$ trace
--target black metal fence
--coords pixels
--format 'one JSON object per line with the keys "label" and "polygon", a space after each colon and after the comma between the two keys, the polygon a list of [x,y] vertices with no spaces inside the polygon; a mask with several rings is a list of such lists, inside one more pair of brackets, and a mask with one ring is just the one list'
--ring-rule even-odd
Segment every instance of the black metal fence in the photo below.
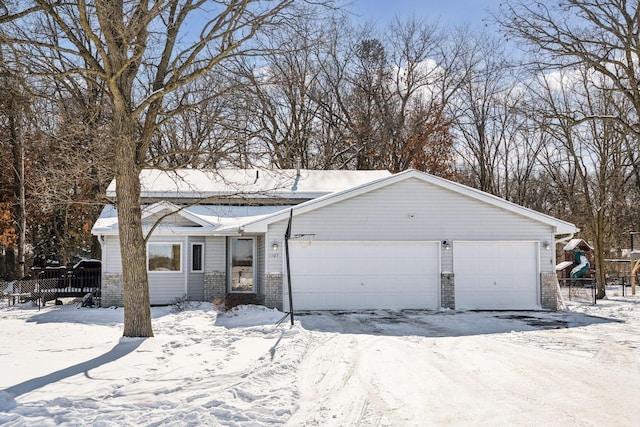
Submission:
{"label": "black metal fence", "polygon": [[[631,295],[631,273],[635,260],[627,258],[628,259],[605,259],[606,291],[607,295],[614,296],[624,296]],[[640,281],[637,279],[637,285],[640,285]]]}
{"label": "black metal fence", "polygon": [[75,270],[69,270],[62,268],[46,269],[39,273],[38,277],[39,287],[41,291],[48,289],[63,289],[86,288],[99,288],[101,284],[101,268],[86,268]]}

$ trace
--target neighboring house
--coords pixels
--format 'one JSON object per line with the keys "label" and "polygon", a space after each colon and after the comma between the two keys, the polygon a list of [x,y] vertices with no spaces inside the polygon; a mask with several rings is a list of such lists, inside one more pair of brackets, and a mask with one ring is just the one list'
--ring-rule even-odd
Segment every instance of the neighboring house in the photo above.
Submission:
{"label": "neighboring house", "polygon": [[[183,169],[172,173],[146,169],[141,175],[144,226],[147,233],[155,222],[162,219],[150,237],[147,250],[151,304],[168,304],[186,295],[190,300],[224,300],[228,294],[251,296],[268,306],[288,311],[284,234],[292,211],[292,238],[289,242],[293,304],[295,310],[352,309],[556,309],[555,240],[577,232],[575,225],[523,207],[469,187],[413,170],[392,175],[385,171],[225,170],[210,172]],[[107,205],[92,230],[102,243],[102,305],[123,305],[122,275],[116,211]],[[114,198],[115,189],[112,183],[106,194]]]}

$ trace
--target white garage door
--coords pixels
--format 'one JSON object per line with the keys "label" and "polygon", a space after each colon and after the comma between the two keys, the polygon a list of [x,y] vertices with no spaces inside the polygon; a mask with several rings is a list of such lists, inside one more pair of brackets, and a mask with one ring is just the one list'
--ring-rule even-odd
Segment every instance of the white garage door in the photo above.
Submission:
{"label": "white garage door", "polygon": [[454,264],[455,304],[456,309],[534,309],[539,308],[538,286],[539,268],[538,242],[454,242],[453,247]]}
{"label": "white garage door", "polygon": [[[290,241],[290,253],[293,296],[294,310],[376,309],[435,309],[439,307],[439,246],[437,242],[328,242],[314,241],[308,246],[295,241]],[[289,306],[287,285],[285,280],[284,299],[285,310]]]}

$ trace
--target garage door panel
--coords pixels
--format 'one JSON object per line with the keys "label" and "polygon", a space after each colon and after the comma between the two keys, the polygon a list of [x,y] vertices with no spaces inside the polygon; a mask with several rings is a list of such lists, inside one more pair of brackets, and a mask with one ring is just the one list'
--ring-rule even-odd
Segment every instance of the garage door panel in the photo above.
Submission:
{"label": "garage door panel", "polygon": [[[298,310],[322,310],[361,309],[425,309],[424,305],[420,301],[420,296],[410,295],[385,294],[385,293],[364,294],[361,292],[342,292],[339,300],[333,296],[323,292],[319,293],[310,292],[308,293],[294,293],[294,307]],[[428,297],[431,295],[426,295],[423,297]]]}
{"label": "garage door panel", "polygon": [[518,310],[520,309],[525,310],[532,309],[529,299],[520,297],[516,295],[509,295],[503,294],[502,296],[498,296],[490,302],[483,299],[481,295],[475,296],[476,302],[473,306],[465,309],[474,310]]}
{"label": "garage door panel", "polygon": [[334,259],[333,262],[319,262],[316,260],[303,260],[292,257],[291,271],[293,276],[302,275],[315,276],[323,276],[330,272],[335,275],[349,276],[376,275],[383,275],[388,276],[392,275],[405,276],[414,274],[428,274],[432,271],[433,267],[423,265],[425,259],[418,259],[411,261],[404,261],[400,260],[390,265],[387,259],[371,259],[364,262],[362,260],[342,259]]}
{"label": "garage door panel", "polygon": [[292,276],[295,280],[298,289],[308,292],[322,293],[329,292],[351,292],[372,293],[384,293],[388,294],[401,293],[413,293],[424,292],[426,288],[434,292],[436,287],[427,287],[425,281],[425,277],[421,275],[407,275],[396,278],[399,283],[390,282],[388,278],[384,277],[349,275],[350,276],[336,275],[315,276],[301,275]]}
{"label": "garage door panel", "polygon": [[459,309],[534,309],[539,307],[538,284],[539,269],[538,252],[538,246],[536,242],[454,242],[455,307]]}
{"label": "garage door panel", "polygon": [[[385,308],[419,308],[434,309],[439,306],[439,244],[435,242],[313,242],[308,247],[295,242],[290,242],[291,269],[294,305],[297,310],[350,309]],[[288,295],[285,287],[284,304],[288,308]]]}

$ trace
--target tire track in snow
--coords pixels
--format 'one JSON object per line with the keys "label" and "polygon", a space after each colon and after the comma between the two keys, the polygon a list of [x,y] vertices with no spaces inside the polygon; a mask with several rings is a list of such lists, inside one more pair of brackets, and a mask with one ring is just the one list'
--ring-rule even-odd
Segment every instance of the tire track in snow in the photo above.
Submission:
{"label": "tire track in snow", "polygon": [[402,421],[394,417],[394,411],[381,396],[382,392],[380,382],[371,366],[367,354],[378,339],[368,335],[333,334],[323,340],[314,340],[315,347],[308,352],[301,365],[301,371],[308,374],[300,379],[300,408],[289,420],[287,426],[373,426],[402,425]]}

